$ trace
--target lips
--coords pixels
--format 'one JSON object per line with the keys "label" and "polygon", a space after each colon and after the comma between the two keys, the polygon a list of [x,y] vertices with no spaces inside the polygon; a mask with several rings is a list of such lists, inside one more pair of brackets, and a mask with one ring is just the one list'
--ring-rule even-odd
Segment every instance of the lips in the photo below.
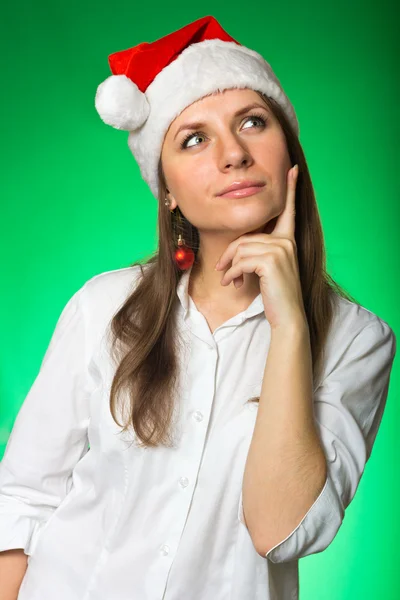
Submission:
{"label": "lips", "polygon": [[230,192],[235,192],[233,191],[240,190],[250,188],[257,188],[265,186],[264,182],[259,181],[255,180],[247,180],[245,181],[237,182],[233,182],[231,185],[224,189],[218,194],[216,195],[220,196],[224,195]]}
{"label": "lips", "polygon": [[250,187],[247,187],[230,191],[223,194],[218,197],[225,198],[242,198],[253,195],[259,193],[262,189],[262,187],[258,186],[254,186]]}

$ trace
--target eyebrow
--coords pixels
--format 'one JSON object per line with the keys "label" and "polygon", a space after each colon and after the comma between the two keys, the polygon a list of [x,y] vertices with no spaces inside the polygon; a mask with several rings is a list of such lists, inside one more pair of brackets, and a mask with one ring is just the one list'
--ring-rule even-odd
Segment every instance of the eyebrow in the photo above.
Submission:
{"label": "eyebrow", "polygon": [[[191,123],[186,123],[180,126],[175,135],[173,140],[175,140],[178,134],[183,130],[190,130],[199,129],[205,127],[207,123],[201,122],[189,122]],[[234,117],[240,116],[246,113],[250,110],[254,108],[262,108],[268,112],[267,108],[259,103],[255,102],[240,109],[234,113]]]}

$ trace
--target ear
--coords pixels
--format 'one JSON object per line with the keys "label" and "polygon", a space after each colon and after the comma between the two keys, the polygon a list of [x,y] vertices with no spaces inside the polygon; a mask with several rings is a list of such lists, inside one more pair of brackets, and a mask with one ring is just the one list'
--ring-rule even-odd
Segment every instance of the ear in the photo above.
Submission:
{"label": "ear", "polygon": [[174,210],[177,206],[176,200],[174,198],[169,192],[170,191],[166,190],[166,198],[169,202],[169,210]]}

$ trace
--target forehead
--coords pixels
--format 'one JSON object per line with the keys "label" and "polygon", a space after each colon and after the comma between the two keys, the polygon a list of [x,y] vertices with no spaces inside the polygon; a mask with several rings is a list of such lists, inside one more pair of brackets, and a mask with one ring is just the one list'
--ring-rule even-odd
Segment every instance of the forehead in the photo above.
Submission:
{"label": "forehead", "polygon": [[179,128],[187,122],[195,120],[206,120],[214,114],[221,114],[229,116],[249,104],[256,102],[263,106],[267,107],[266,103],[260,95],[255,91],[248,88],[238,89],[240,88],[233,88],[225,90],[213,92],[213,93],[203,97],[186,107],[171,123],[167,132],[166,137],[174,137]]}

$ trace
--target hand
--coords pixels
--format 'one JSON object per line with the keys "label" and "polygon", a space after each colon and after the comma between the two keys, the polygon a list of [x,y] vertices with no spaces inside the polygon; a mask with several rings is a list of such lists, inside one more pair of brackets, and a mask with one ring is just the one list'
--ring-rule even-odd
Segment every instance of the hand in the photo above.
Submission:
{"label": "hand", "polygon": [[243,274],[254,272],[260,277],[260,290],[262,294],[265,315],[270,324],[272,329],[291,325],[300,321],[307,323],[303,300],[298,266],[297,249],[295,238],[295,196],[298,173],[298,164],[288,171],[286,204],[283,212],[278,216],[274,230],[270,233],[246,234],[231,242],[216,265],[216,270],[222,270],[231,262],[231,267],[227,269],[221,280],[221,285],[229,285],[233,280],[235,287],[240,287],[243,282]]}

